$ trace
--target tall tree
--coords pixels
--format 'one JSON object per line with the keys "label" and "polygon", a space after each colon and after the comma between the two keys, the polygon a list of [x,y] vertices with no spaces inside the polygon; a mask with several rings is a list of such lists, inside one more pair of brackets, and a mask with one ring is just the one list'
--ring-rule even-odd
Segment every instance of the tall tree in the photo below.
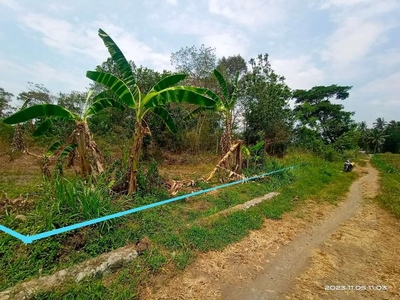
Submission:
{"label": "tall tree", "polygon": [[28,91],[21,92],[17,97],[17,100],[21,101],[22,103],[21,109],[25,109],[25,108],[33,105],[45,103],[50,104],[48,103],[53,103],[55,99],[55,97],[51,95],[50,91],[42,84],[35,84],[31,82],[28,82],[29,86]]}
{"label": "tall tree", "polygon": [[374,128],[370,131],[369,138],[370,142],[374,145],[374,153],[380,152],[381,147],[384,143],[387,136],[383,131],[376,128]]}
{"label": "tall tree", "polygon": [[224,57],[224,56],[218,61],[217,68],[224,76],[228,78],[229,81],[234,81],[237,73],[240,77],[243,75],[247,72],[247,65],[245,60],[240,54],[234,56]]}
{"label": "tall tree", "polygon": [[151,112],[161,118],[172,132],[176,131],[175,125],[171,116],[164,106],[170,102],[183,102],[210,107],[215,106],[216,101],[210,98],[216,98],[215,94],[207,90],[193,87],[183,86],[174,86],[187,77],[183,74],[171,75],[161,80],[146,94],[142,94],[131,67],[120,49],[107,33],[99,28],[99,35],[107,48],[121,75],[121,79],[109,73],[96,71],[87,71],[87,77],[103,85],[109,89],[105,90],[127,107],[135,111],[135,131],[131,151],[130,159],[129,194],[135,192],[137,188],[137,181],[138,165],[144,136],[151,132],[144,120],[145,116]]}
{"label": "tall tree", "polygon": [[[224,117],[225,125],[225,129],[223,134],[221,138],[221,143],[222,157],[228,152],[231,147],[232,141],[232,131],[233,121],[232,116],[235,105],[236,105],[238,88],[238,82],[239,72],[236,73],[236,77],[233,82],[227,81],[221,73],[216,69],[213,72],[213,73],[217,80],[220,88],[219,95],[217,99],[217,104],[214,109],[222,113]],[[193,111],[190,115],[195,115],[200,112],[205,110],[205,108],[201,107]]]}
{"label": "tall tree", "polygon": [[333,143],[343,134],[354,128],[354,121],[350,118],[355,112],[347,112],[343,110],[344,106],[340,104],[335,104],[331,103],[331,99],[344,100],[348,98],[351,86],[342,86],[332,85],[330,86],[316,86],[309,90],[294,90],[293,97],[295,100],[295,111],[299,120],[303,126],[307,126],[320,133],[325,143]]}
{"label": "tall tree", "polygon": [[176,52],[171,54],[171,63],[175,68],[177,72],[184,73],[189,75],[191,79],[198,80],[203,80],[209,77],[212,71],[216,66],[216,58],[215,49],[210,47],[206,47],[203,43],[198,49],[196,46],[189,47],[185,47]]}
{"label": "tall tree", "polygon": [[387,136],[382,147],[383,152],[385,152],[400,153],[400,122],[398,121],[393,120],[389,122],[384,131]]}
{"label": "tall tree", "polygon": [[11,109],[11,102],[14,95],[11,93],[7,92],[2,88],[0,88],[0,118],[4,118],[7,114],[7,111]]}
{"label": "tall tree", "polygon": [[243,76],[241,80],[242,87],[241,90],[241,100],[244,106],[245,128],[244,135],[248,144],[256,144],[260,139],[265,141],[264,146],[269,153],[282,155],[286,144],[289,140],[291,135],[292,121],[292,115],[288,103],[291,96],[291,89],[286,85],[284,77],[279,75],[272,69],[268,58],[268,54],[260,55],[255,59],[251,59],[250,63],[252,70]]}
{"label": "tall tree", "polygon": [[359,132],[359,139],[358,143],[360,147],[361,147],[368,152],[369,140],[369,132],[366,120],[361,122],[357,124],[357,129]]}
{"label": "tall tree", "polygon": [[384,130],[387,125],[387,122],[383,119],[385,118],[378,117],[374,123],[373,122],[374,128],[375,128],[379,130]]}
{"label": "tall tree", "polygon": [[[204,46],[204,44],[199,47],[194,46],[190,47],[185,47],[176,52],[171,54],[171,64],[175,67],[175,71],[189,75],[182,83],[212,90],[213,91],[217,91],[219,87],[217,82],[212,74],[213,71],[216,67],[217,60],[215,50],[214,48]],[[192,145],[190,146],[195,152],[199,151],[204,142],[211,139],[214,140],[213,136],[219,139],[221,135],[220,121],[221,121],[220,115],[210,112],[203,112],[197,115],[197,120],[192,118],[187,120],[192,120],[186,125],[190,125],[186,130],[185,135]],[[193,110],[193,105],[183,105],[183,109],[189,113],[189,112]]]}

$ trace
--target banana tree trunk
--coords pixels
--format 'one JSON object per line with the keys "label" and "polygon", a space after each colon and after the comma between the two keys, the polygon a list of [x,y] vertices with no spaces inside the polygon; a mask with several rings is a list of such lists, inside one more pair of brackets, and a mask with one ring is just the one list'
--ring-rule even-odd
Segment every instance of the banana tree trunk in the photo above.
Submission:
{"label": "banana tree trunk", "polygon": [[143,142],[143,139],[146,133],[146,129],[148,130],[147,128],[143,127],[142,122],[136,122],[135,126],[135,130],[132,147],[131,149],[130,162],[130,175],[129,188],[128,193],[131,194],[137,191],[137,179],[139,160],[141,154],[141,150]]}
{"label": "banana tree trunk", "polygon": [[12,142],[12,152],[18,151],[23,152],[27,151],[26,150],[26,147],[23,138],[23,133],[22,126],[19,124],[17,124],[14,129],[14,134]]}
{"label": "banana tree trunk", "polygon": [[80,168],[81,175],[83,178],[87,178],[90,174],[91,173],[90,166],[89,157],[87,149],[88,149],[87,130],[87,124],[84,122],[78,122],[75,131],[77,143],[78,147],[77,148],[79,154]]}
{"label": "banana tree trunk", "polygon": [[104,170],[102,163],[102,156],[92,136],[89,128],[87,123],[82,121],[77,123],[75,130],[75,136],[76,142],[78,146],[77,148],[79,155],[80,165],[80,169],[82,177],[86,178],[92,174],[95,176],[98,174],[103,172]]}
{"label": "banana tree trunk", "polygon": [[228,152],[231,146],[232,142],[232,116],[231,112],[228,112],[226,115],[226,123],[225,130],[221,138],[221,143],[222,157]]}

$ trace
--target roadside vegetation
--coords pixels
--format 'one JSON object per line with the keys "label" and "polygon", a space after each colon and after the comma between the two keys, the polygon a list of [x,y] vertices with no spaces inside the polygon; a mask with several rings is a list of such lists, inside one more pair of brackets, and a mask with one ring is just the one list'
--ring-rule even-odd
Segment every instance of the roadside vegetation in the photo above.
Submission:
{"label": "roadside vegetation", "polygon": [[[53,94],[42,85],[34,84],[16,97],[0,87],[0,224],[25,235],[32,235],[210,187],[303,163],[299,167],[249,182],[237,185],[44,239],[25,245],[13,237],[0,231],[0,291],[23,281],[53,272],[126,245],[146,241],[138,259],[105,279],[92,279],[82,283],[68,285],[53,292],[36,294],[35,299],[135,299],[142,286],[150,281],[154,274],[181,271],[201,253],[220,249],[244,237],[251,230],[260,228],[265,218],[280,219],[284,213],[307,200],[338,202],[358,174],[341,172],[345,158],[360,162],[360,150],[377,153],[383,151],[400,152],[400,123],[378,118],[371,129],[364,121],[358,124],[351,118],[355,113],[345,111],[343,106],[332,101],[348,99],[352,87],[335,85],[317,86],[307,90],[293,90],[285,82],[285,77],[274,72],[266,53],[249,60],[250,70],[241,55],[217,59],[215,49],[204,47],[184,47],[170,56],[175,71],[159,72],[129,61],[108,34],[100,29],[99,34],[111,57],[85,75],[94,81],[87,91]],[[398,174],[398,164],[380,155],[374,157],[374,163],[384,172],[383,183],[391,197],[379,202],[399,216],[395,187],[392,182]],[[221,211],[273,191],[281,192],[279,196],[250,209],[212,218],[206,218]],[[293,110],[289,104],[290,99],[296,102]]]}
{"label": "roadside vegetation", "polygon": [[398,218],[400,218],[400,155],[397,155],[389,153],[382,154],[376,155],[371,160],[374,166],[378,168],[381,173],[381,177],[380,182],[381,191],[380,195],[375,198],[382,207],[390,212]]}

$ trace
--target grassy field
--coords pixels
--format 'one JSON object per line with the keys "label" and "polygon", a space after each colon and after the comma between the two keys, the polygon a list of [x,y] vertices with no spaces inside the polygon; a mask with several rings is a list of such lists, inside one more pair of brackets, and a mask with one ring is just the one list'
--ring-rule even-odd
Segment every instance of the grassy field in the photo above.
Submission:
{"label": "grassy field", "polygon": [[392,213],[398,218],[400,218],[400,154],[393,154],[387,153],[383,154],[376,155],[372,158],[372,162],[374,166],[378,168],[381,172],[381,178],[380,182],[381,188],[381,193],[376,199],[379,204],[385,209]]}
{"label": "grassy field", "polygon": [[[100,279],[89,280],[80,284],[68,285],[51,293],[40,293],[34,299],[136,299],[139,288],[148,281],[151,276],[168,270],[173,273],[182,270],[194,260],[199,253],[223,248],[227,245],[243,238],[251,230],[260,228],[265,218],[278,219],[286,212],[310,198],[318,202],[323,201],[336,202],[345,194],[352,181],[357,177],[357,173],[341,173],[342,162],[328,162],[305,153],[292,153],[283,159],[272,159],[268,160],[263,171],[270,171],[304,162],[305,166],[289,171],[273,175],[269,178],[230,187],[167,205],[148,210],[105,224],[85,228],[25,245],[6,234],[0,233],[0,291],[22,281],[59,270],[103,253],[145,238],[151,240],[151,247],[142,254],[138,259],[104,281]],[[62,196],[66,191],[40,184],[34,189],[38,192],[31,196],[34,201],[25,208],[18,210],[8,209],[1,214],[0,223],[24,234],[32,234],[63,226],[90,217],[77,213],[72,213],[70,205],[75,205],[71,197],[56,197],[57,193]],[[135,206],[139,206],[168,198],[167,194],[160,192],[139,196],[133,205],[131,200],[125,199],[107,204],[107,195],[96,189],[96,194],[90,196],[106,206],[100,215]],[[235,212],[227,216],[222,216],[199,224],[198,220],[272,191],[280,191],[282,195],[249,210]],[[89,193],[73,181],[70,188],[75,187],[75,193]],[[35,186],[37,177],[30,177],[26,182],[26,191],[30,185]],[[22,213],[27,216],[25,222],[15,219],[16,215]],[[160,171],[166,176],[169,166],[162,166]],[[192,165],[188,165],[189,174],[196,168]],[[7,190],[12,190],[12,181],[8,181]],[[182,164],[173,169],[186,169]],[[204,184],[198,188],[205,188],[209,186]],[[179,177],[174,171],[172,177]],[[206,169],[204,164],[199,167]]]}

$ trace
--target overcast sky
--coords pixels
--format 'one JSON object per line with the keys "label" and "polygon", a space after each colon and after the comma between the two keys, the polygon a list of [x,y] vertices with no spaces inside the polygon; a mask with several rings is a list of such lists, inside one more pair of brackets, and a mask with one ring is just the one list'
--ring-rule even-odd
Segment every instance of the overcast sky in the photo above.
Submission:
{"label": "overcast sky", "polygon": [[171,69],[170,54],[185,46],[200,45],[215,47],[218,57],[240,54],[247,60],[261,53],[269,53],[273,69],[286,77],[288,85],[294,89],[308,89],[316,85],[353,85],[349,98],[343,102],[347,110],[354,111],[356,121],[366,120],[370,125],[378,117],[383,117],[388,121],[393,119],[400,120],[400,0],[235,0],[152,0],[138,1],[108,0],[30,1],[0,0],[0,87],[16,95],[28,87],[27,82],[42,83],[54,93],[85,89],[91,83],[85,76],[86,71],[102,63],[109,55],[97,34],[98,27],[104,29],[117,43],[128,59],[134,60],[136,64],[160,70]]}

